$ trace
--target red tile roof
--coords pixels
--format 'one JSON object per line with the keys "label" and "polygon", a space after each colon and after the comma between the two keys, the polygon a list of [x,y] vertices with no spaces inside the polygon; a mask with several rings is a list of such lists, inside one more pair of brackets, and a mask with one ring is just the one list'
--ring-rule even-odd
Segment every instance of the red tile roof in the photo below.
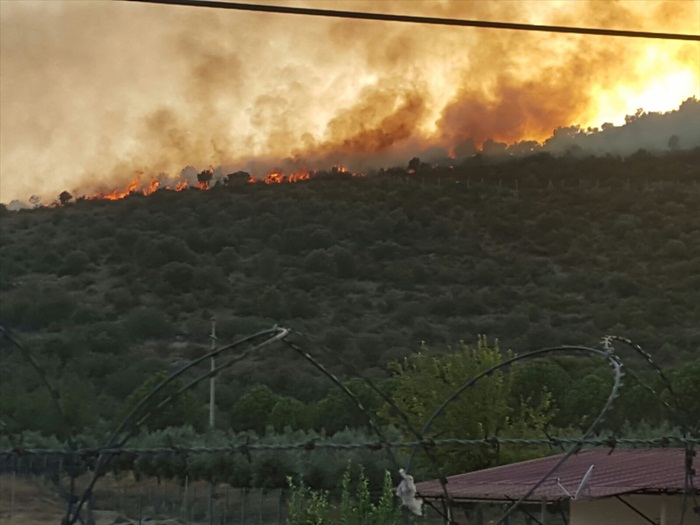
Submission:
{"label": "red tile roof", "polygon": [[[549,476],[527,500],[550,501],[568,498],[557,483],[557,479],[572,496],[590,467],[594,465],[587,488],[578,497],[591,499],[630,493],[683,493],[685,486],[685,449],[644,449],[624,450],[616,449],[611,452],[607,450],[588,450],[572,455],[553,474]],[[564,455],[549,457],[448,477],[447,489],[452,499],[483,500],[517,500],[526,494]],[[445,496],[438,480],[416,483],[417,492],[424,498],[437,498]],[[693,483],[696,494],[700,486],[700,457],[695,457]]]}

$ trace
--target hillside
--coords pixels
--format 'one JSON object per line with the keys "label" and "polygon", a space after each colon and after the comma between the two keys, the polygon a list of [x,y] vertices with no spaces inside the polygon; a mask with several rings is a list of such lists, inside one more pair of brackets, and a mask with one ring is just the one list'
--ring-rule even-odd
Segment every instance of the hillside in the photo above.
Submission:
{"label": "hillside", "polygon": [[[415,171],[398,168],[357,178],[335,173],[292,184],[216,184],[211,190],[159,191],[147,197],[134,195],[120,201],[82,200],[62,206],[10,212],[3,208],[0,223],[1,321],[28,345],[71,396],[95,398],[106,416],[152,373],[183,362],[209,349],[210,319],[215,316],[220,343],[278,323],[306,334],[301,340],[313,354],[331,350],[320,359],[333,367],[335,353],[372,377],[381,377],[386,363],[421,349],[422,344],[437,350],[485,334],[518,353],[559,343],[594,344],[606,333],[624,335],[641,344],[668,367],[698,357],[700,336],[700,149],[656,157],[641,152],[629,158],[555,158],[545,155],[503,162],[476,157],[455,168],[436,168],[414,162]],[[218,402],[227,407],[250,385],[264,381],[276,391],[311,400],[325,393],[328,384],[299,361],[276,351],[235,370],[219,381]],[[4,393],[38,396],[38,381],[16,352],[3,356],[2,381]]]}

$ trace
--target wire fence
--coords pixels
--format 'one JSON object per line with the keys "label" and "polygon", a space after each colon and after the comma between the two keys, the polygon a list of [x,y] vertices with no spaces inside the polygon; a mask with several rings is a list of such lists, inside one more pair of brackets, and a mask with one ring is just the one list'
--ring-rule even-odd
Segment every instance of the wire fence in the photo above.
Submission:
{"label": "wire fence", "polygon": [[[442,490],[442,497],[429,502],[421,522],[405,512],[405,523],[482,523],[505,524],[566,522],[566,509],[559,503],[533,510],[530,496],[570,458],[584,447],[607,447],[611,452],[618,446],[685,448],[682,512],[679,525],[694,524],[700,507],[695,480],[695,449],[700,443],[700,420],[693,424],[681,423],[682,436],[669,436],[647,439],[596,436],[595,432],[619,395],[623,374],[622,358],[613,345],[620,343],[642,357],[657,374],[670,396],[664,403],[672,416],[685,412],[664,372],[642,348],[626,338],[606,335],[599,349],[582,346],[563,346],[544,348],[509,358],[464,381],[423,423],[422,429],[416,428],[390,398],[370,381],[357,373],[371,387],[404,419],[403,433],[413,439],[402,441],[390,440],[355,394],[321,363],[288,337],[291,330],[275,326],[219,348],[191,361],[162,381],[135,406],[117,426],[103,446],[90,448],[78,447],[72,437],[68,437],[65,449],[38,449],[19,446],[0,452],[0,471],[3,481],[0,497],[0,512],[13,521],[18,514],[19,496],[39,492],[39,497],[47,498],[47,482],[59,498],[52,503],[66,506],[61,525],[83,524],[96,525],[95,515],[106,510],[124,514],[123,519],[139,524],[152,517],[183,520],[187,523],[286,523],[289,492],[283,489],[268,490],[234,487],[229,483],[195,480],[186,475],[175,481],[139,477],[138,470],[114,473],[110,467],[121,458],[177,458],[181,460],[201,455],[250,458],[252,453],[300,450],[310,453],[323,450],[343,452],[364,449],[386,455],[397,473],[400,469],[395,452],[404,451],[408,459],[401,471],[409,472],[415,457],[419,455],[431,465]],[[225,447],[184,447],[128,448],[127,444],[145,422],[184,392],[274,343],[284,345],[304,358],[350,398],[366,416],[376,440],[351,443],[341,443],[317,439],[293,443],[231,442]],[[492,436],[481,439],[430,439],[431,426],[459,396],[485,378],[527,360],[553,357],[563,354],[599,359],[612,369],[613,381],[610,392],[599,413],[579,437],[505,438]],[[515,447],[547,446],[562,452],[552,467],[517,500],[500,505],[454,502],[438,460],[441,447]],[[31,353],[11,334],[3,328],[0,332],[21,350],[41,377],[55,400],[56,410],[61,411],[58,392],[53,389]],[[195,372],[194,377],[175,389],[169,388],[184,378],[186,372]],[[679,421],[693,421],[683,416]]]}
{"label": "wire fence", "polygon": [[[194,524],[238,525],[287,525],[291,492],[287,489],[269,489],[231,486],[227,484],[212,484],[202,481],[190,482],[188,478],[181,482],[151,478],[137,480],[132,476],[115,477],[107,475],[93,494],[92,511],[96,525],[167,523],[171,525]],[[47,480],[54,472],[50,465],[48,472],[39,472],[38,463],[25,458],[17,461],[11,471],[5,470],[0,475],[0,523],[25,525],[23,516],[35,512],[38,504],[51,510],[59,511],[63,502],[56,494],[54,484]],[[505,504],[483,503],[475,502],[461,505],[455,523],[465,522],[471,525],[485,525],[496,520],[507,508]],[[541,515],[542,509],[539,504],[526,503],[510,521],[510,525],[527,525],[537,523],[532,516]],[[423,518],[415,522],[424,525],[442,525],[445,521],[441,513],[430,507],[426,507]],[[548,525],[566,525],[566,520],[559,513],[559,505],[546,508]],[[79,486],[87,482],[87,478],[78,478],[75,482]],[[69,477],[65,472],[60,478]],[[566,511],[565,501],[562,510]]]}
{"label": "wire fence", "polygon": [[[129,475],[118,476],[106,475],[91,497],[91,512],[95,521],[114,523],[153,523],[162,520],[176,520],[180,523],[204,523],[222,525],[255,524],[266,525],[284,525],[287,521],[287,503],[291,492],[287,489],[269,489],[242,487],[233,487],[227,484],[211,484],[204,481],[190,481],[188,477],[182,482],[152,478],[137,479]],[[58,475],[58,479],[69,479],[69,473],[52,470],[42,473],[25,458],[15,462],[12,472],[5,471],[0,477],[0,522],[5,523],[23,522],[22,517],[35,509],[39,503],[59,511],[63,501],[56,496],[54,484],[48,478]],[[87,475],[75,478],[76,488],[84,487],[90,482]]]}

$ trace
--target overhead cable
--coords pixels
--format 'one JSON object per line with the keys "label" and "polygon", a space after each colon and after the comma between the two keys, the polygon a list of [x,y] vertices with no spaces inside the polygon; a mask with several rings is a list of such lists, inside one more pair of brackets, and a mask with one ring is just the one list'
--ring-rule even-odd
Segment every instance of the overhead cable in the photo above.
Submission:
{"label": "overhead cable", "polygon": [[457,19],[394,14],[308,8],[274,5],[253,4],[215,0],[125,0],[131,2],[225,9],[243,11],[314,16],[363,20],[412,23],[417,24],[513,30],[620,37],[675,40],[700,41],[700,35],[642,31],[548,25]]}

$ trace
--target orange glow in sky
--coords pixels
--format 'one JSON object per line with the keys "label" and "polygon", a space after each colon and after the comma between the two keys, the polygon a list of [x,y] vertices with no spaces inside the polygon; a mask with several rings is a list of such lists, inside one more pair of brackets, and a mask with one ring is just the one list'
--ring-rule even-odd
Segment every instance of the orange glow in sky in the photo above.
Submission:
{"label": "orange glow in sky", "polygon": [[[480,146],[487,138],[510,143],[526,140],[545,141],[559,126],[621,124],[637,110],[669,112],[690,96],[700,97],[700,42],[687,42],[428,26],[120,2],[18,0],[0,2],[0,200],[25,199],[34,194],[55,198],[63,189],[75,194],[98,193],[125,186],[139,172],[149,179],[164,172],[176,177],[184,167],[232,166],[250,169],[263,178],[278,159],[296,159],[315,169],[340,163],[360,172],[374,164],[405,163],[418,151],[434,146],[449,150],[468,139]],[[470,19],[700,34],[700,0],[559,1],[493,0],[454,1],[442,0],[292,0],[285,2],[271,0],[260,3]]]}

